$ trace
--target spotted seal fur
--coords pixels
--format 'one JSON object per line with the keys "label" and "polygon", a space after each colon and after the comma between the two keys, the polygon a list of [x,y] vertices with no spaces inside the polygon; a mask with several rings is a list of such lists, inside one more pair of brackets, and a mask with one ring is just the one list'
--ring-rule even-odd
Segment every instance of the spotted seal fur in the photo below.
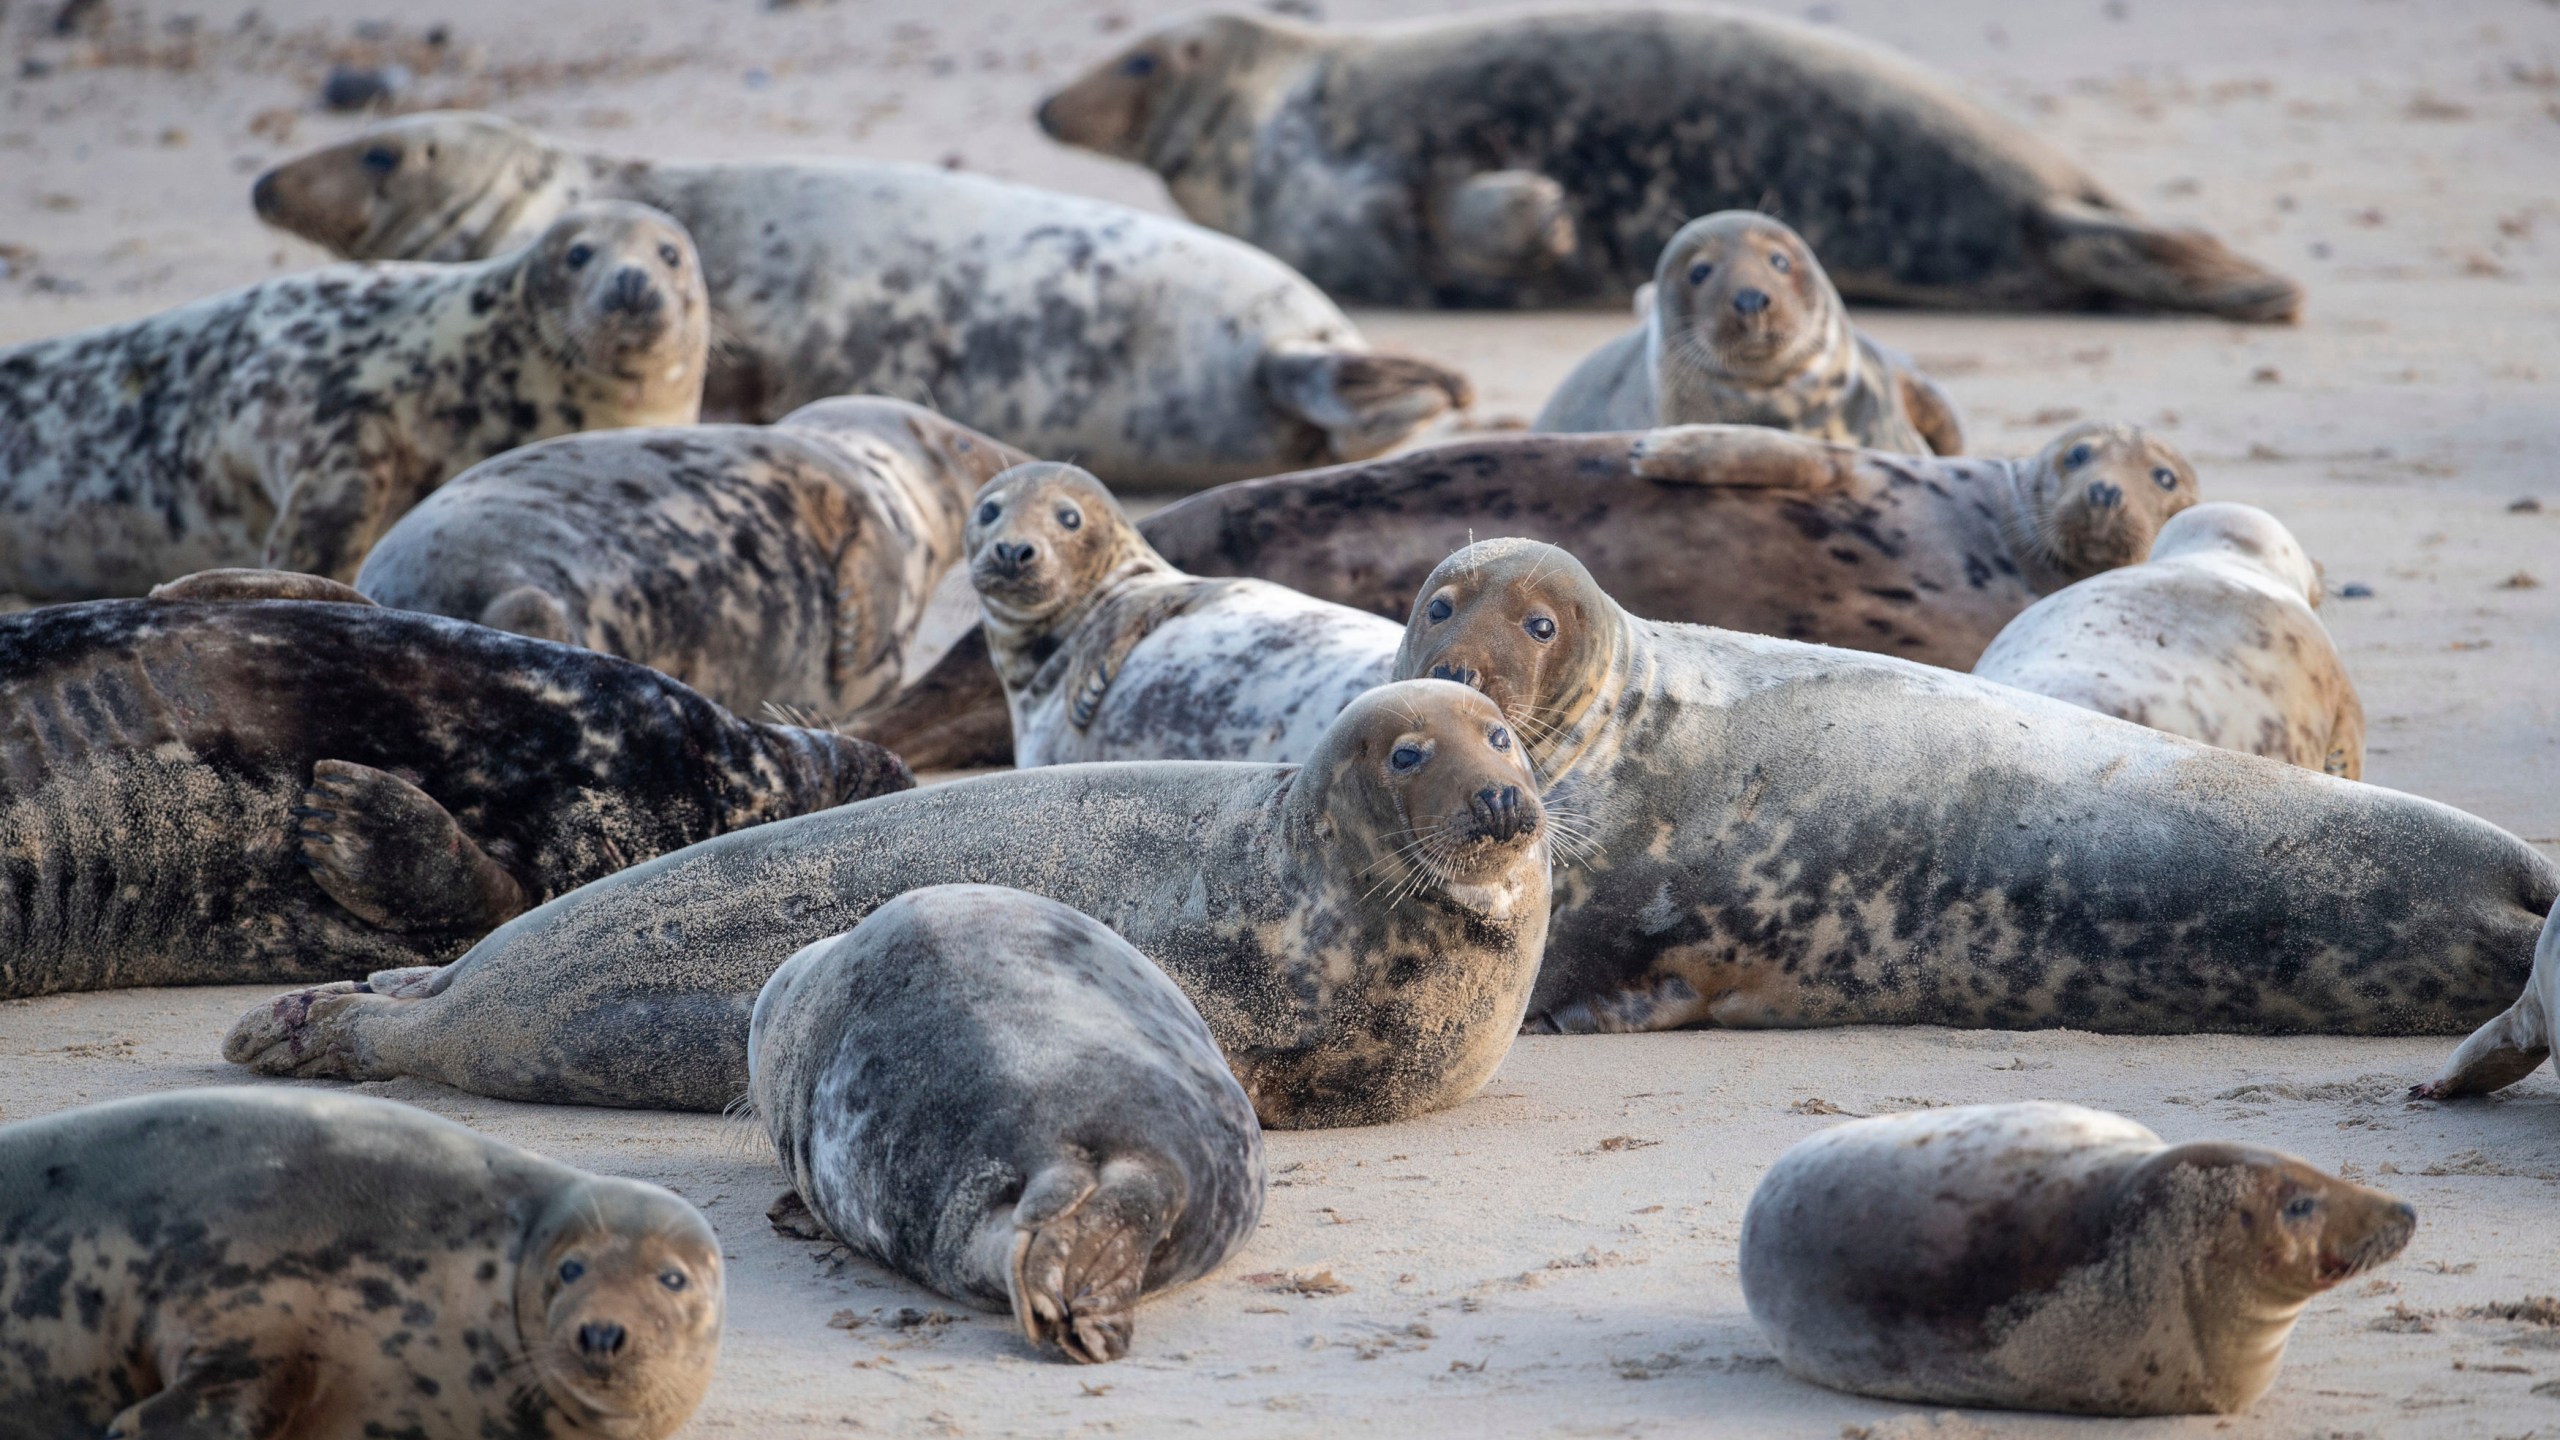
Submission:
{"label": "spotted seal fur", "polygon": [[142,595],[155,583],[214,567],[263,565],[348,579],[381,531],[428,492],[478,461],[531,441],[583,429],[696,420],[709,324],[694,247],[679,225],[645,206],[609,203],[563,209],[521,251],[471,265],[341,265],[266,281],[138,320],[0,350],[0,589],[42,601]]}

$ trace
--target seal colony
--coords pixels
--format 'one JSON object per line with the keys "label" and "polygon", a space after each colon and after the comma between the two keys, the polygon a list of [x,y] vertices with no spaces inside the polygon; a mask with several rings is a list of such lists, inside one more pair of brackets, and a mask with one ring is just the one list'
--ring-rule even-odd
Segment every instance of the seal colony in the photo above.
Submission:
{"label": "seal colony", "polygon": [[755,1004],[750,1035],[751,1096],[782,1166],[813,1213],[840,1239],[942,1295],[1015,1316],[1027,1340],[1091,1364],[1125,1355],[1139,1298],[1206,1275],[1253,1235],[1265,1186],[1260,1125],[1197,1010],[1151,961],[1097,921],[1057,902],[993,886],[951,885],[915,889],[879,908],[849,933],[800,950],[766,982]]}
{"label": "seal colony", "polygon": [[768,426],[702,425],[566,437],[507,453],[458,476],[390,529],[355,578],[356,588],[385,606],[446,615],[636,660],[689,685],[723,706],[750,713],[765,705],[832,718],[847,716],[895,687],[932,590],[958,557],[970,499],[986,480],[1029,457],[908,402],[867,397],[817,401]]}
{"label": "seal colony", "polygon": [[1078,765],[984,776],[741,832],[632,868],[518,918],[450,965],[291,993],[244,1014],[224,1044],[226,1058],[262,1073],[356,1080],[416,1075],[484,1095],[539,1102],[718,1111],[747,1087],[750,1002],[783,960],[913,888],[966,881],[1028,890],[1089,914],[1153,959],[1197,1006],[1266,1127],[1291,1128],[1381,1123],[1455,1105],[1479,1090],[1518,1032],[1547,933],[1547,825],[1523,751],[1490,701],[1461,687],[1426,681],[1375,688],[1342,713],[1305,767],[1229,763]]}
{"label": "seal colony", "polygon": [[655,205],[682,220],[700,244],[721,336],[704,404],[716,416],[766,422],[823,397],[867,391],[923,402],[954,420],[1037,455],[1079,461],[1116,483],[1191,488],[1280,468],[1372,456],[1472,396],[1464,377],[1421,360],[1372,352],[1334,302],[1273,257],[1194,226],[1106,203],[929,167],[854,161],[665,163],[573,149],[496,116],[451,112],[405,116],[269,171],[253,189],[261,218],[351,258],[455,259],[494,254],[579,201],[606,197]]}
{"label": "seal colony", "polygon": [[712,1381],[725,1309],[721,1245],[698,1210],[660,1187],[584,1173],[392,1101],[300,1090],[185,1090],[96,1105],[0,1128],[0,1306],[11,1318],[0,1373],[13,1433],[28,1435],[503,1436],[662,1440],[688,1419]]}
{"label": "seal colony", "polygon": [[2199,232],[2149,223],[2036,136],[1964,99],[1931,72],[1838,32],[1757,15],[1683,8],[1511,14],[1364,29],[1319,29],[1261,15],[1228,12],[1177,23],[1139,39],[1048,98],[1037,117],[1052,138],[1152,168],[1185,215],[1261,246],[1338,296],[1374,304],[1539,307],[1622,299],[1648,278],[1665,243],[1690,216],[1748,207],[1784,216],[1824,257],[1843,293],[1857,300],[1973,309],[2158,308],[2269,322],[2296,318],[2301,288]]}
{"label": "seal colony", "polygon": [[1771,1167],[1752,1195],[1741,1226],[1741,1280],[1752,1316],[1793,1375],[1833,1388],[1903,1401],[2131,1416],[2244,1411],[2273,1384],[2291,1329],[2310,1299],[2397,1256],[2414,1230],[2411,1206],[2267,1149],[2211,1142],[2167,1146],[2151,1130],[2118,1116],[2054,1102],[1959,1107],[1855,1120],[1796,1144]]}
{"label": "seal colony", "polygon": [[2560,870],[2522,840],[2448,806],[2192,742],[1968,676],[1892,659],[1629,616],[1560,548],[1500,539],[1459,551],[1425,582],[1396,669],[1475,685],[1514,718],[1553,807],[1578,819],[1590,858],[1560,869],[1532,1023],[1564,1031],[1920,1023],[2007,1028],[2066,1026],[2107,1032],[2406,1034],[2466,1030],[2501,1009],[2525,980],[2536,935],[2560,894]]}
{"label": "seal colony", "polygon": [[1336,716],[1357,696],[1389,680],[1402,630],[1387,620],[1253,579],[1197,579],[1173,568],[1149,546],[1096,478],[1073,467],[1041,462],[1006,472],[980,492],[968,526],[971,579],[980,596],[986,647],[1010,714],[1013,763],[1023,768],[1074,761],[1195,759],[1299,763],[1311,758]]}
{"label": "seal colony", "polygon": [[628,865],[711,836],[912,785],[896,756],[830,732],[741,721],[672,680],[634,664],[434,617],[385,610],[317,577],[271,577],[284,594],[334,593],[347,603],[248,600],[262,577],[220,574],[168,588],[172,598],[57,605],[0,618],[0,999],[99,988],[332,978],[446,960],[509,917]]}
{"label": "seal colony", "polygon": [[0,350],[0,590],[43,601],[142,595],[156,583],[208,568],[261,565],[348,579],[379,534],[425,494],[474,463],[527,442],[583,429],[694,422],[698,415],[709,320],[692,242],[667,216],[637,205],[606,203],[561,208],[522,251],[472,265],[342,265],[266,281],[145,318]]}

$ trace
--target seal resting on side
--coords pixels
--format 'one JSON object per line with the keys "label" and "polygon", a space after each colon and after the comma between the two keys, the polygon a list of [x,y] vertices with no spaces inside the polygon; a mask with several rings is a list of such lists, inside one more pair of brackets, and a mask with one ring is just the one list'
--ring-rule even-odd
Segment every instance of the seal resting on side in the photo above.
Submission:
{"label": "seal resting on side", "polygon": [[1976,675],[2199,741],[2353,779],[2362,777],[2364,717],[2359,697],[2316,610],[2321,598],[2320,570],[2285,527],[2262,509],[2228,502],[2199,505],[2177,515],[2161,528],[2147,561],[2083,580],[2035,604],[2008,625],[1972,669]]}
{"label": "seal resting on side", "polygon": [[[1860,450],[1751,426],[1678,426],[1639,434],[1502,436],[1445,443],[1370,462],[1231,484],[1184,499],[1139,521],[1140,535],[1170,564],[1194,576],[1249,575],[1402,622],[1420,585],[1446,556],[1495,527],[1572,550],[1629,611],[1655,619],[1704,623],[1969,668],[2005,625],[2038,599],[2079,579],[2144,558],[2161,523],[2197,498],[2195,472],[2171,444],[2128,423],[2075,424],[2034,456],[2012,460],[1918,458]],[[970,634],[913,685],[854,727],[926,769],[1005,762],[1012,753],[1005,699],[981,635]]]}
{"label": "seal resting on side", "polygon": [[1907,455],[1962,452],[1961,422],[1952,400],[1908,359],[1858,331],[1812,249],[1789,226],[1758,212],[1728,210],[1683,226],[1664,249],[1637,328],[1593,352],[1568,375],[1537,418],[1536,429],[1553,432],[1622,431],[1692,423],[1750,424]]}
{"label": "seal resting on side", "polygon": [[799,1196],[836,1237],[940,1294],[1017,1318],[1027,1340],[1088,1364],[1125,1355],[1139,1298],[1205,1276],[1253,1235],[1266,1190],[1261,1133],[1253,1110],[1192,1003],[1142,954],[1098,922],[1065,905],[1013,889],[946,884],[911,891],[876,910],[849,933],[805,947],[782,965],[757,996],[749,1039],[750,1097]]}
{"label": "seal resting on side", "polygon": [[2415,1098],[2441,1100],[2489,1093],[2525,1079],[2554,1049],[2555,1025],[2560,1025],[2560,910],[2545,922],[2525,991],[2512,1005],[2465,1040],[2434,1079],[2412,1088]]}
{"label": "seal resting on side", "polygon": [[935,586],[958,557],[971,498],[986,480],[1029,457],[908,402],[851,396],[806,405],[770,427],[717,425],[568,436],[501,455],[455,478],[389,530],[356,576],[354,587],[385,606],[447,615],[632,659],[676,678],[730,709],[750,713],[769,703],[795,713],[841,718],[896,687],[911,640]]}
{"label": "seal resting on side", "polygon": [[722,1253],[711,1227],[690,1204],[657,1186],[582,1172],[405,1105],[367,1097],[263,1087],[184,1090],[90,1106],[0,1128],[0,1311],[10,1315],[0,1371],[12,1435],[313,1437],[502,1435],[530,1440],[659,1440],[679,1429],[713,1379],[725,1307]]}
{"label": "seal resting on side", "polygon": [[99,988],[321,979],[449,959],[506,918],[620,868],[708,837],[912,785],[904,765],[874,745],[827,732],[741,721],[657,672],[623,661],[436,617],[379,609],[348,588],[316,577],[216,571],[162,588],[165,598],[52,606],[0,617],[0,998]]}
{"label": "seal resting on side", "polygon": [[478,461],[535,440],[585,429],[693,422],[698,416],[708,329],[703,283],[691,241],[667,216],[635,204],[590,204],[557,212],[522,251],[472,265],[339,265],[251,285],[152,316],[0,350],[0,589],[41,601],[141,595],[157,582],[215,567],[260,565],[348,579],[381,532],[425,494]]}
{"label": "seal resting on side", "polygon": [[1181,573],[1150,548],[1110,494],[1087,471],[1045,462],[1006,472],[980,492],[966,532],[972,581],[981,598],[986,644],[1010,714],[1013,762],[1020,767],[1083,761],[1174,759],[1303,762],[1313,754],[1335,717],[1357,695],[1388,681],[1402,630],[1391,621],[1254,579],[1201,579]]}
{"label": "seal resting on side", "polygon": [[2560,891],[2560,869],[2508,832],[2435,802],[2193,742],[1973,677],[1885,657],[1628,616],[1564,550],[1506,539],[1458,551],[1417,598],[1396,673],[1455,679],[1482,689],[1515,720],[1555,810],[1575,824],[1585,858],[1559,870],[1534,1023],[1566,1031],[1903,1023],[2153,1032],[2404,1034],[2467,1030],[2507,1004],[2529,971],[2535,936]]}
{"label": "seal resting on side", "polygon": [[1316,29],[1261,15],[1228,12],[1177,22],[1137,40],[1046,100],[1038,120],[1053,138],[1155,169],[1184,214],[1266,248],[1335,294],[1368,304],[1532,307],[1623,298],[1649,276],[1664,244],[1689,216],[1747,206],[1786,216],[1824,256],[1842,290],[1854,299],[1959,308],[2052,309],[2103,305],[2199,311],[2245,320],[2292,320],[2301,289],[2201,232],[2149,223],[2031,132],[1965,99],[1933,72],[1839,32],[1754,14],[1687,7],[1500,14],[1362,29]]}
{"label": "seal resting on side", "polygon": [[1459,1104],[1482,1086],[1516,1035],[1546,939],[1548,826],[1520,747],[1489,700],[1457,686],[1422,681],[1374,689],[1343,712],[1305,767],[1224,763],[1073,765],[978,777],[722,838],[603,881],[519,918],[450,966],[288,994],[243,1015],[225,1043],[226,1057],[265,1073],[362,1080],[412,1074],[490,1096],[543,1102],[718,1111],[746,1088],[750,1003],[781,961],[913,888],[966,881],[1023,889],[1083,910],[1155,960],[1198,1008],[1266,1126],[1285,1128],[1381,1123]]}
{"label": "seal resting on side", "polygon": [[269,171],[254,187],[261,218],[351,258],[459,259],[496,252],[573,203],[596,196],[641,201],[675,214],[699,242],[720,331],[704,405],[716,417],[766,422],[829,395],[879,392],[922,401],[956,421],[1039,455],[1076,460],[1121,485],[1191,488],[1247,475],[1380,453],[1472,395],[1464,377],[1421,359],[1372,352],[1347,317],[1308,280],[1259,250],[1179,221],[1103,202],[931,167],[845,160],[661,162],[569,148],[496,116],[446,112],[399,117]]}
{"label": "seal resting on side", "polygon": [[2243,1412],[2273,1384],[2293,1325],[2311,1299],[2398,1256],[2415,1228],[2415,1210],[2390,1195],[2329,1175],[2292,1156],[2244,1145],[2204,1142],[2169,1146],[2148,1129],[2120,1116],[2059,1102],[1968,1106],[1853,1120],[1789,1148],[1756,1187],[1743,1219],[1739,1273],[1751,1314],[1791,1374],[1828,1387],[1900,1401],[2124,1416]]}

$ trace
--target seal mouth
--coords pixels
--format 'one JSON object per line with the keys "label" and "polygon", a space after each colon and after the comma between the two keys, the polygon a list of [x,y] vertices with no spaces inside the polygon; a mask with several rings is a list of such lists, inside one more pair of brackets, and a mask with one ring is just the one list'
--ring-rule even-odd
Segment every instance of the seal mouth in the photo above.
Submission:
{"label": "seal mouth", "polygon": [[2404,1202],[2395,1202],[2382,1220],[2353,1245],[2337,1250],[2323,1246],[2318,1257],[2317,1274],[2324,1287],[2335,1285],[2386,1263],[2402,1251],[2414,1233],[2416,1214],[2414,1208]]}
{"label": "seal mouth", "polygon": [[973,561],[970,570],[971,585],[983,599],[997,602],[1025,615],[1047,609],[1056,602],[1048,568],[1041,565],[1034,547],[1026,543],[1013,546],[999,540]]}

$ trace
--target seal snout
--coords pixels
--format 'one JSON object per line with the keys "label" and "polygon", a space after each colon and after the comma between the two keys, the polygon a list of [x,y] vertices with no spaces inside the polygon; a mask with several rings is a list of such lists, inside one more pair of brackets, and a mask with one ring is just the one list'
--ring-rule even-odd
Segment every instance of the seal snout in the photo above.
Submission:
{"label": "seal snout", "polygon": [[1477,670],[1468,666],[1446,663],[1436,663],[1429,668],[1429,678],[1445,680],[1479,689],[1481,676]]}
{"label": "seal snout", "polygon": [[1756,316],[1767,309],[1771,303],[1768,293],[1756,287],[1742,288],[1734,294],[1731,301],[1732,308],[1738,313],[1747,317]]}
{"label": "seal snout", "polygon": [[252,189],[253,208],[261,220],[271,223],[276,222],[282,205],[281,188],[279,184],[280,169],[269,169],[258,178]]}
{"label": "seal snout", "polygon": [[2417,1218],[2415,1208],[2406,1202],[2376,1195],[2374,1203],[2364,1208],[2366,1224],[2362,1234],[2349,1236],[2344,1244],[2323,1250],[2320,1260],[2320,1278],[2324,1284],[2335,1284],[2378,1267],[2399,1255],[2413,1236]]}
{"label": "seal snout", "polygon": [[2098,509],[2112,509],[2121,505],[2125,494],[2120,486],[2104,481],[2094,481],[2087,486],[2086,493],[2089,503]]}
{"label": "seal snout", "polygon": [[665,305],[664,295],[640,266],[626,264],[616,271],[605,288],[602,304],[606,311],[643,318],[655,315]]}
{"label": "seal snout", "polygon": [[625,1346],[627,1332],[622,1325],[608,1321],[592,1321],[581,1325],[576,1333],[578,1347],[582,1353],[590,1357],[607,1358],[619,1354]]}
{"label": "seal snout", "polygon": [[1469,807],[1473,818],[1476,839],[1505,842],[1535,833],[1540,817],[1536,806],[1524,805],[1522,791],[1517,785],[1486,785],[1470,797]]}

